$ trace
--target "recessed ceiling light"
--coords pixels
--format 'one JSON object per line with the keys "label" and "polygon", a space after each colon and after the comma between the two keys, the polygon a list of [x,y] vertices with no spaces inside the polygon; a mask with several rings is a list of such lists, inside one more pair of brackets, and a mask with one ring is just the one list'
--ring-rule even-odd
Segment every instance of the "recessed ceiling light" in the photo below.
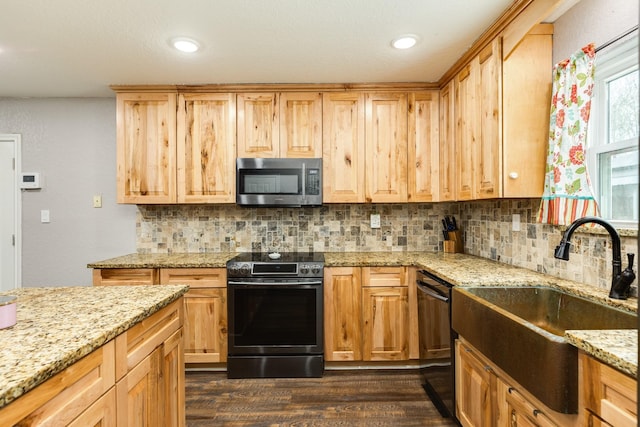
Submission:
{"label": "recessed ceiling light", "polygon": [[188,53],[192,53],[196,52],[201,48],[198,42],[192,39],[183,37],[178,37],[170,40],[170,45],[176,49],[182,52]]}
{"label": "recessed ceiling light", "polygon": [[392,41],[392,46],[397,49],[407,49],[412,47],[417,43],[418,39],[418,37],[414,35],[404,35],[397,38]]}

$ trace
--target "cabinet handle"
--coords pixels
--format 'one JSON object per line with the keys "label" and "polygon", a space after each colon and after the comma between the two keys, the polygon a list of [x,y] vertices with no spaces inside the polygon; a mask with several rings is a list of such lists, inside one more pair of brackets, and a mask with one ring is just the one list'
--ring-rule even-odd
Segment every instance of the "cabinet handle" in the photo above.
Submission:
{"label": "cabinet handle", "polygon": [[541,411],[537,409],[533,409],[533,416],[536,417],[537,417],[538,414],[542,412]]}
{"label": "cabinet handle", "polygon": [[510,172],[508,176],[509,176],[510,179],[517,179],[519,176],[520,175],[516,172]]}
{"label": "cabinet handle", "polygon": [[511,394],[513,393],[511,392],[515,390],[513,387],[509,387],[508,389],[508,393]]}

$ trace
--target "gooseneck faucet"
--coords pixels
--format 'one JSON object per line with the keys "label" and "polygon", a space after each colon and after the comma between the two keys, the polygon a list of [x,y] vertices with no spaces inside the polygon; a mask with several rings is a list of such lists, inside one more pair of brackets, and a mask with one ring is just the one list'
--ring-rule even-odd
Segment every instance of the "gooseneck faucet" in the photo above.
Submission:
{"label": "gooseneck faucet", "polygon": [[622,272],[621,253],[621,246],[620,237],[617,231],[609,222],[597,217],[584,217],[576,220],[568,227],[554,253],[555,258],[569,261],[570,239],[575,230],[582,225],[588,223],[595,223],[604,227],[610,235],[612,240],[612,265],[613,269],[612,274],[612,283],[609,297],[615,299],[627,299],[631,283],[635,280],[635,274],[633,271],[634,254],[627,253],[629,266]]}

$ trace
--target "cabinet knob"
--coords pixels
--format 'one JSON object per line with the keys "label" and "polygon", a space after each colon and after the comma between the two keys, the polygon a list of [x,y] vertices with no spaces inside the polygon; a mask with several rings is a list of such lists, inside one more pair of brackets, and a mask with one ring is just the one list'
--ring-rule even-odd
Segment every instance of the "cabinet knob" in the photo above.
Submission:
{"label": "cabinet knob", "polygon": [[510,172],[508,176],[509,176],[510,179],[517,179],[519,176],[520,175],[516,172]]}

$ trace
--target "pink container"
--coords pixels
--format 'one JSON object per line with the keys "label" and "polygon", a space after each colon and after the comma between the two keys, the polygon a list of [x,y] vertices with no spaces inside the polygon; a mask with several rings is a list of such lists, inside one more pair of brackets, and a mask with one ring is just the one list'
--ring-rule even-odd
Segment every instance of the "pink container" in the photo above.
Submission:
{"label": "pink container", "polygon": [[7,328],[13,326],[16,322],[17,300],[17,296],[0,296],[0,329]]}

